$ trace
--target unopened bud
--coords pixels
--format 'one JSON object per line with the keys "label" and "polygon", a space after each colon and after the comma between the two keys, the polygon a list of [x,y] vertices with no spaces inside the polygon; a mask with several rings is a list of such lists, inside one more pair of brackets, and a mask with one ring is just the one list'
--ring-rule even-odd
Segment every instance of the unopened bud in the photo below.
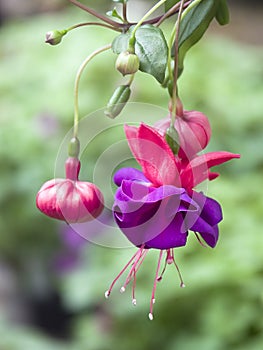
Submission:
{"label": "unopened bud", "polygon": [[140,64],[138,56],[135,54],[134,54],[127,51],[120,53],[116,61],[116,62],[115,66],[118,71],[124,75],[136,73],[139,69]]}
{"label": "unopened bud", "polygon": [[78,157],[80,150],[80,143],[78,139],[79,138],[74,137],[70,140],[68,148],[68,153],[69,157],[71,157],[78,158]]}
{"label": "unopened bud", "polygon": [[104,111],[105,115],[113,119],[119,115],[127,102],[128,102],[131,92],[129,85],[122,85],[118,87],[117,88],[114,92],[107,105],[107,109]]}
{"label": "unopened bud", "polygon": [[45,42],[50,44],[51,45],[55,45],[59,44],[62,40],[63,36],[67,34],[67,30],[60,30],[62,31],[57,30],[53,30],[46,33],[46,35]]}

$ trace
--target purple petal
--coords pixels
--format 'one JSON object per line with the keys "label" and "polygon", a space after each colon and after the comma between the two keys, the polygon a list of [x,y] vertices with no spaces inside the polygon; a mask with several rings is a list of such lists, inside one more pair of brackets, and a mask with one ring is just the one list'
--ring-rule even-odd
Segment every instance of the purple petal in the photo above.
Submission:
{"label": "purple petal", "polygon": [[193,232],[194,231],[198,232],[209,246],[215,247],[218,240],[218,228],[217,224],[222,220],[222,211],[219,203],[212,199],[213,198],[206,197],[201,193],[196,193],[196,191],[193,195],[194,199],[200,206],[202,210],[199,216],[194,213],[196,216],[196,220],[190,228]]}
{"label": "purple petal", "polygon": [[183,213],[188,212],[189,215],[200,212],[199,207],[186,193],[184,189],[169,185],[163,186],[156,188],[147,183],[135,181],[129,181],[123,180],[121,186],[117,191],[115,196],[115,200],[113,208],[115,219],[118,225],[130,241],[137,246],[144,244],[148,248],[167,249],[182,246],[186,244],[187,232]]}
{"label": "purple petal", "polygon": [[113,178],[114,183],[118,186],[120,186],[123,179],[124,180],[137,180],[150,183],[141,171],[137,169],[133,168],[120,168],[115,174]]}

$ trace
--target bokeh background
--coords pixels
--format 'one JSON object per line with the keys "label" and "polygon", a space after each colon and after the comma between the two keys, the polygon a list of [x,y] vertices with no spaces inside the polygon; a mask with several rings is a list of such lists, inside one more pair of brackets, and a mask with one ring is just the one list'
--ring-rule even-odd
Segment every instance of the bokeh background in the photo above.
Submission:
{"label": "bokeh background", "polygon": [[[42,183],[53,176],[58,148],[72,124],[74,79],[78,66],[92,50],[111,41],[115,34],[93,27],[78,29],[66,36],[61,45],[54,47],[43,44],[47,30],[67,28],[73,24],[92,19],[86,13],[61,0],[0,0],[0,7],[0,207],[0,350],[82,350],[133,349],[194,350],[261,349],[263,342],[263,246],[262,223],[263,209],[262,192],[263,170],[263,27],[262,23],[263,7],[261,1],[230,1],[232,20],[228,27],[220,27],[214,22],[201,42],[188,53],[183,74],[179,84],[185,108],[202,110],[210,119],[214,134],[208,150],[225,150],[241,153],[242,159],[220,167],[221,177],[209,185],[208,193],[222,204],[224,213],[219,244],[214,250],[202,248],[191,235],[187,247],[176,251],[176,257],[187,287],[181,290],[174,268],[167,269],[164,281],[158,285],[154,322],[150,322],[147,317],[152,283],[156,261],[156,251],[149,254],[137,279],[138,307],[132,307],[129,292],[120,296],[117,287],[109,300],[105,300],[104,292],[125,261],[133,254],[134,249],[111,249],[90,243],[74,233],[68,226],[45,217],[35,209],[35,195]],[[123,80],[114,70],[114,55],[106,54],[91,65],[81,82],[80,105],[82,113],[88,114],[105,106],[114,88]],[[133,101],[151,103],[167,108],[167,95],[154,82],[153,78],[140,73],[134,84]],[[152,2],[130,0],[130,17],[138,17],[139,10],[143,12]],[[85,1],[89,5],[105,11],[112,5],[110,1]],[[89,153],[89,161],[94,165],[100,151],[99,145]],[[132,14],[133,1],[137,10]],[[111,220],[105,213],[105,220]]]}

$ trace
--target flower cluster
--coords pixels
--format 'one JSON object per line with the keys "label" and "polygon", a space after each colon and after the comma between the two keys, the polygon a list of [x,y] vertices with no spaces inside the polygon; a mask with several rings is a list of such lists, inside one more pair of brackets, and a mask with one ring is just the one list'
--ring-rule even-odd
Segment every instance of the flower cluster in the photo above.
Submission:
{"label": "flower cluster", "polygon": [[[160,253],[151,300],[149,318],[153,319],[153,305],[155,301],[155,294],[156,282],[161,280],[163,272],[159,277],[159,272],[163,251],[166,251],[165,265],[173,263],[179,271],[174,259],[173,248],[181,247],[186,245],[189,231],[193,231],[200,242],[204,241],[207,245],[214,248],[218,240],[218,224],[222,219],[222,211],[218,202],[195,190],[196,186],[205,180],[213,180],[220,174],[209,171],[211,167],[221,164],[234,158],[239,158],[239,155],[227,152],[212,152],[200,155],[196,153],[205,148],[210,138],[211,132],[208,120],[203,114],[195,111],[184,111],[181,116],[176,118],[174,126],[178,133],[180,146],[178,154],[174,154],[165,139],[165,132],[170,122],[168,118],[159,122],[153,127],[142,123],[139,127],[125,125],[125,131],[129,146],[135,158],[141,167],[143,171],[133,168],[123,168],[117,171],[114,177],[114,182],[118,186],[113,207],[114,216],[117,224],[125,235],[139,250],[126,265],[121,274],[131,265],[130,271],[121,291],[124,291],[127,285],[131,280],[136,278],[136,273],[146,254],[150,248],[159,249]],[[132,299],[134,304],[136,303],[135,292],[135,284],[133,284]],[[105,295],[108,297],[117,279],[116,278]],[[181,286],[185,286],[182,279]]]}

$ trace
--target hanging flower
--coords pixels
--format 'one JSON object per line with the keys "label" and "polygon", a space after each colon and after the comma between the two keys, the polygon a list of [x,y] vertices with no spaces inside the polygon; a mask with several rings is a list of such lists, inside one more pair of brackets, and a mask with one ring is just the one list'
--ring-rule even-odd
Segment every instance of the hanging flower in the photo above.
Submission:
{"label": "hanging flower", "polygon": [[[215,247],[218,239],[218,224],[222,219],[222,212],[219,203],[200,192],[195,192],[194,187],[206,179],[211,180],[217,177],[217,173],[210,172],[210,168],[234,158],[239,158],[239,155],[226,152],[213,152],[198,156],[188,160],[174,155],[164,138],[156,129],[142,123],[139,128],[132,126],[125,126],[125,133],[131,150],[137,161],[142,167],[142,171],[132,168],[125,168],[118,170],[114,177],[114,182],[118,186],[113,207],[114,216],[117,224],[129,240],[139,249],[122,271],[121,274],[131,265],[130,271],[121,291],[124,291],[127,285],[132,279],[136,280],[136,273],[144,258],[150,248],[160,249],[160,253],[154,283],[150,306],[149,318],[153,319],[153,305],[155,301],[155,290],[157,281],[161,280],[165,268],[159,277],[159,272],[163,251],[166,251],[165,265],[174,263],[178,271],[182,286],[184,286],[178,267],[175,262],[173,248],[186,245],[189,230],[194,231],[198,239],[202,243],[197,233],[201,236],[208,246]],[[108,297],[117,279],[116,278],[104,296]],[[136,304],[135,291],[135,281],[133,287],[133,303]]]}
{"label": "hanging flower", "polygon": [[61,178],[49,180],[42,186],[37,195],[36,202],[38,209],[46,215],[50,217],[65,221],[69,223],[73,223],[89,221],[99,216],[103,209],[103,196],[99,189],[94,184],[87,182],[79,181],[78,177],[80,169],[80,162],[77,158],[69,157],[65,164],[66,179]]}

